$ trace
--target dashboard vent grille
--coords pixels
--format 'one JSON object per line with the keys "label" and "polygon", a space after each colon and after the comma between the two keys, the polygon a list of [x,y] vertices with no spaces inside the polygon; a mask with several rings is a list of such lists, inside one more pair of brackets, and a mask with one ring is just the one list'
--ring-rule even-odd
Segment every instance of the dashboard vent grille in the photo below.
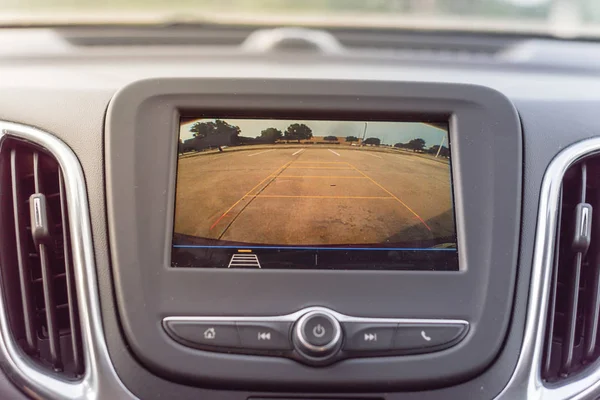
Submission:
{"label": "dashboard vent grille", "polygon": [[210,28],[199,28],[192,25],[188,27],[184,26],[176,27],[171,26],[155,27],[113,27],[109,29],[102,27],[89,27],[85,29],[75,28],[63,28],[56,31],[70,43],[76,46],[89,47],[95,47],[156,46],[239,46],[254,29],[249,27],[219,26],[210,26]]}
{"label": "dashboard vent grille", "polygon": [[[349,52],[371,52],[375,55],[390,55],[432,57],[441,57],[445,59],[457,58],[463,61],[471,59],[489,59],[521,42],[521,38],[510,35],[504,36],[500,35],[476,37],[470,34],[448,33],[441,35],[437,32],[414,32],[396,29],[336,28],[323,26],[308,30],[326,33],[336,40]],[[105,27],[89,27],[82,29],[77,27],[56,29],[56,32],[70,44],[80,47],[122,47],[161,46],[212,47],[237,48],[242,45],[249,36],[260,30],[272,30],[274,26],[210,24],[197,25],[193,24],[181,24],[177,26],[166,25],[162,26],[114,27],[110,30]],[[288,41],[286,50],[313,49],[309,42],[296,41]]]}
{"label": "dashboard vent grille", "polygon": [[493,38],[486,36],[486,38],[456,33],[450,33],[443,35],[438,33],[414,32],[391,30],[330,29],[329,32],[346,48],[352,50],[369,50],[392,51],[397,53],[416,54],[435,56],[452,56],[464,59],[471,57],[490,58],[516,43],[520,40],[514,37],[505,37],[498,35]]}
{"label": "dashboard vent grille", "polygon": [[13,336],[25,353],[44,368],[52,370],[70,378],[78,378],[84,370],[82,345],[75,288],[64,181],[61,170],[56,160],[41,148],[27,142],[7,138],[2,144],[0,155],[0,230],[3,234],[0,240],[0,266],[5,303]]}
{"label": "dashboard vent grille", "polygon": [[589,158],[571,167],[566,173],[562,183],[558,221],[548,311],[545,342],[543,352],[542,376],[545,381],[556,382],[586,369],[586,365],[598,359],[600,355],[600,336],[598,332],[600,304],[600,244],[598,240],[600,236],[600,158]]}

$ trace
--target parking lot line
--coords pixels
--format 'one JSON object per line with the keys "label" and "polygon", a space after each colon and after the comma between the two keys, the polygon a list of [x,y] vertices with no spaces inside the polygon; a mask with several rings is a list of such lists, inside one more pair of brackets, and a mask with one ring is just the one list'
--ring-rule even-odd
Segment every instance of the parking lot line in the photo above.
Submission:
{"label": "parking lot line", "polygon": [[301,149],[293,153],[292,156],[294,156],[298,154],[303,152],[305,149],[303,149],[305,148]]}
{"label": "parking lot line", "polygon": [[262,152],[254,153],[247,156],[250,157],[262,154],[273,151],[275,151],[275,149],[269,149],[271,150],[260,151]]}
{"label": "parking lot line", "polygon": [[307,175],[280,175],[276,177],[281,179],[286,178],[326,178],[345,179],[367,179],[363,176],[341,176],[319,175],[309,176]]}
{"label": "parking lot line", "polygon": [[413,210],[401,200],[387,189],[354,166],[349,163],[347,164],[351,166],[359,173],[367,178],[373,183],[379,187],[395,199],[410,211],[417,219],[421,221],[426,228],[431,232],[431,229],[425,221]]}
{"label": "parking lot line", "polygon": [[387,196],[330,196],[308,195],[247,195],[244,197],[263,198],[306,198],[329,199],[389,199],[393,200],[397,198],[393,197]]}
{"label": "parking lot line", "polygon": [[290,169],[325,169],[344,170],[352,170],[352,168],[348,168],[332,167],[328,167],[308,166],[291,166],[287,168]]}
{"label": "parking lot line", "polygon": [[212,230],[230,211],[236,206],[248,195],[266,181],[271,178],[274,178],[274,175],[279,172],[286,168],[291,162],[291,160],[280,167],[274,172],[266,177],[251,189],[243,196],[238,200],[228,209],[211,225],[210,230]]}
{"label": "parking lot line", "polygon": [[304,163],[311,164],[347,164],[347,162],[340,161],[338,162],[329,162],[311,161],[294,161],[294,164],[300,164]]}
{"label": "parking lot line", "polygon": [[338,156],[340,156],[340,154],[330,149],[328,149],[330,152]]}
{"label": "parking lot line", "polygon": [[381,159],[382,159],[382,157],[378,155],[373,154],[369,152],[365,151],[364,154],[374,157]]}

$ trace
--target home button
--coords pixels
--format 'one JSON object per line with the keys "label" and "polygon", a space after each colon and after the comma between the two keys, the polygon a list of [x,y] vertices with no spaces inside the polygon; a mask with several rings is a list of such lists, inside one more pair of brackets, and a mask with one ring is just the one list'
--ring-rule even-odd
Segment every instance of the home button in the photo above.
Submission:
{"label": "home button", "polygon": [[237,328],[233,322],[209,321],[166,321],[164,324],[165,329],[170,336],[181,343],[187,345],[194,347],[227,348],[239,348],[241,343],[238,334]]}

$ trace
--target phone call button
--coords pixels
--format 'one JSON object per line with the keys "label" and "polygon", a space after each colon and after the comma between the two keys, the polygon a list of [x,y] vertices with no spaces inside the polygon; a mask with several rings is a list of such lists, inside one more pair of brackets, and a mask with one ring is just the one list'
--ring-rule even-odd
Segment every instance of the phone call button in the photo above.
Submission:
{"label": "phone call button", "polygon": [[412,350],[421,352],[425,349],[439,350],[440,348],[447,347],[454,344],[464,337],[467,327],[463,324],[420,324],[408,325],[400,324],[398,327],[394,336],[392,347],[395,350]]}

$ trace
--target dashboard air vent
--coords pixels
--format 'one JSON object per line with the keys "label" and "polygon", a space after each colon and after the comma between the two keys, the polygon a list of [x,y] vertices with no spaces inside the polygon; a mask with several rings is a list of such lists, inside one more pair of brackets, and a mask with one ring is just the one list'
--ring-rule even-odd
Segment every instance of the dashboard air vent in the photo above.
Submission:
{"label": "dashboard air vent", "polygon": [[83,29],[75,27],[56,29],[58,34],[72,45],[83,47],[94,47],[165,46],[239,46],[255,28],[241,26],[213,25],[209,27],[183,26],[171,26],[167,25],[154,27],[135,26],[131,27],[113,27],[109,30],[104,27],[87,27]]}
{"label": "dashboard air vent", "polygon": [[84,372],[83,353],[75,288],[65,189],[61,170],[56,160],[41,148],[27,142],[7,138],[2,143],[0,154],[0,262],[4,301],[14,339],[28,356],[42,367],[70,378],[77,378]]}
{"label": "dashboard air vent", "polygon": [[422,31],[416,32],[379,29],[375,30],[359,29],[342,29],[338,28],[328,30],[347,50],[376,50],[409,54],[420,54],[434,56],[458,57],[464,60],[468,58],[479,57],[485,57],[490,58],[520,42],[519,38],[515,37],[496,35],[494,37],[469,35],[449,32],[442,35],[438,32],[429,33]]}
{"label": "dashboard air vent", "polygon": [[[522,38],[513,35],[475,36],[469,34],[429,32],[379,28],[375,29],[322,26],[315,26],[311,29],[307,28],[277,28],[270,25],[244,25],[179,23],[174,25],[119,27],[108,29],[104,27],[66,27],[54,30],[58,35],[70,44],[81,48],[102,47],[137,47],[176,46],[237,49],[249,47],[248,40],[254,41],[265,33],[270,32],[275,35],[270,39],[279,41],[276,50],[298,51],[303,50],[319,50],[324,37],[327,42],[334,42],[349,53],[410,57],[453,59],[464,61],[475,59],[490,59],[522,42]],[[279,37],[282,31],[302,31],[300,36],[284,38]]]}
{"label": "dashboard air vent", "polygon": [[586,368],[588,364],[598,359],[600,355],[599,314],[600,308],[600,241],[600,178],[600,158],[585,159],[571,167],[564,176],[560,197],[560,204],[553,261],[553,267],[548,310],[545,343],[543,349],[542,378],[548,382],[556,382],[575,374]]}

